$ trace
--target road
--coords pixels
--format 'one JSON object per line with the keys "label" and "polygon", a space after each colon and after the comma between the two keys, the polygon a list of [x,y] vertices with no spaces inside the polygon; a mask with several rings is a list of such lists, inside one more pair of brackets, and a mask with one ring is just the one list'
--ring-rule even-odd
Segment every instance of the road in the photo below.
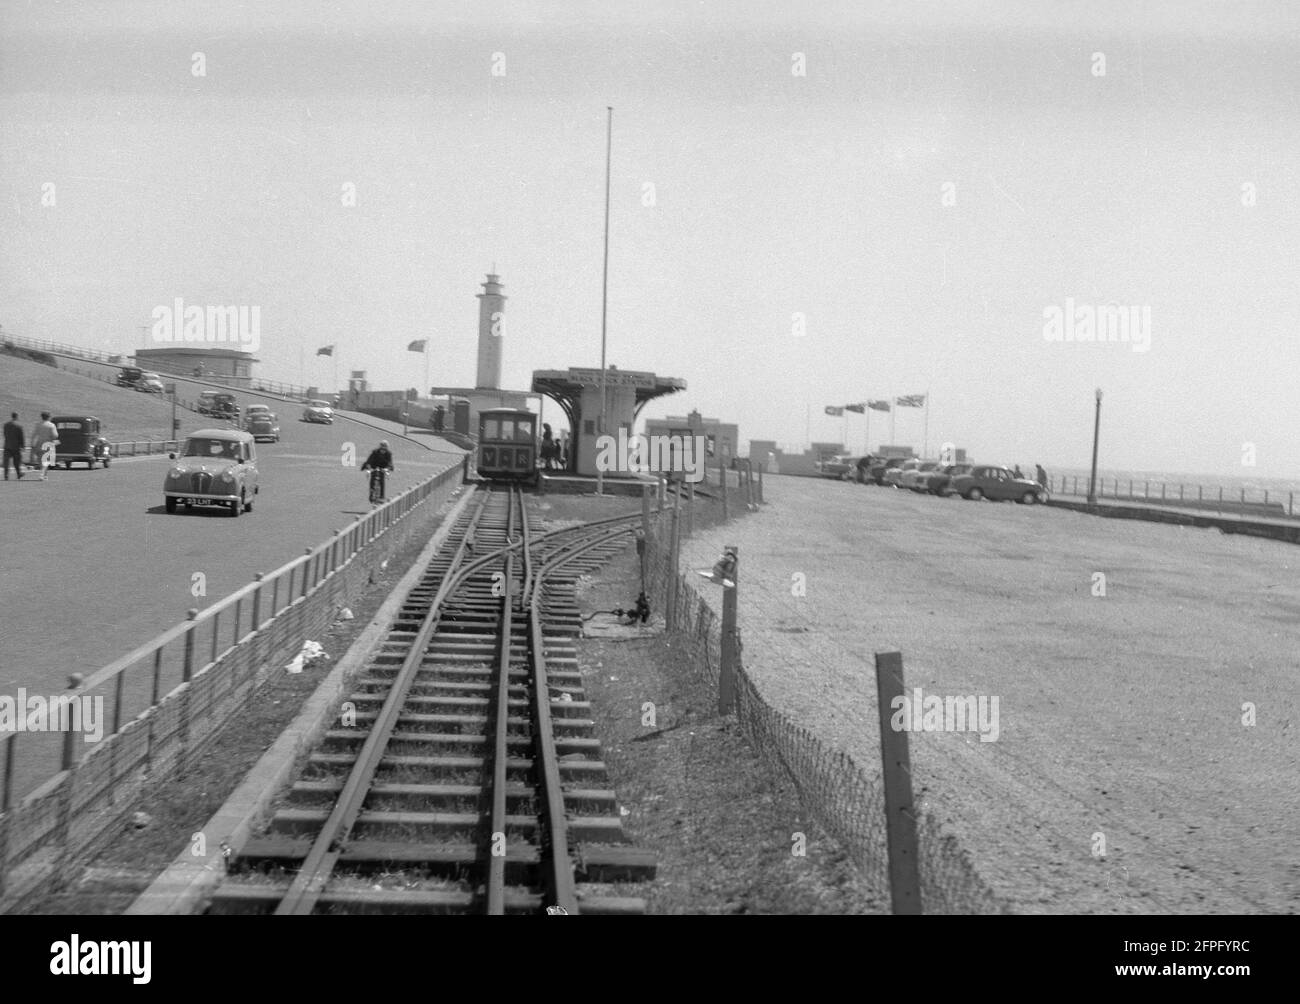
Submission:
{"label": "road", "polygon": [[[0,649],[0,695],[12,695],[19,686],[43,695],[62,691],[71,672],[91,673],[183,619],[190,607],[204,607],[250,581],[256,572],[270,572],[368,511],[367,481],[357,468],[384,433],[343,419],[331,426],[300,423],[301,406],[272,404],[281,418],[282,441],[257,445],[261,489],[252,512],[237,519],[217,508],[165,514],[161,487],[169,463],[165,456],[116,459],[110,468],[53,470],[45,483],[30,477],[0,483],[0,526],[4,526],[0,606],[4,628]],[[388,485],[389,496],[460,460],[457,454],[431,451],[391,436],[397,468]],[[355,443],[356,465],[346,467],[341,461],[346,444]],[[196,574],[202,574],[205,596],[191,594]]]}
{"label": "road", "polygon": [[[1294,912],[1300,909],[1300,700],[1295,655],[1300,596],[1295,545],[1179,526],[1109,519],[1045,507],[940,499],[908,492],[812,479],[772,477],[763,512],[684,543],[684,564],[708,569],[726,542],[741,547],[740,613],[745,665],[767,700],[872,771],[880,762],[873,652],[889,648],[902,651],[906,685],[928,694],[999,697],[1000,736],[986,743],[970,732],[910,733],[917,798],[961,840],[982,876],[1017,912],[1118,913]],[[715,605],[720,590],[705,587]]]}

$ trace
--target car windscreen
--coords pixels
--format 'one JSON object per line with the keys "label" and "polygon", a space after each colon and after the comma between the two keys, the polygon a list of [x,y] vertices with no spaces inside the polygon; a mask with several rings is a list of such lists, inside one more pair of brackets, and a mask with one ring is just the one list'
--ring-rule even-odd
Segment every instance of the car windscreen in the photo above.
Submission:
{"label": "car windscreen", "polygon": [[205,438],[192,438],[187,440],[183,454],[184,457],[236,459],[240,457],[240,444],[234,441]]}

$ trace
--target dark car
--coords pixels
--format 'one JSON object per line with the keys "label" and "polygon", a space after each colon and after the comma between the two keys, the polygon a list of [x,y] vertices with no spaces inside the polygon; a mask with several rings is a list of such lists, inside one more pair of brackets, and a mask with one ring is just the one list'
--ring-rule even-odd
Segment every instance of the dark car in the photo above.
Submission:
{"label": "dark car", "polygon": [[237,420],[239,416],[239,408],[237,400],[234,394],[226,392],[218,392],[213,395],[208,414],[212,417],[229,420]]}
{"label": "dark car", "polygon": [[273,442],[278,442],[280,438],[280,428],[276,416],[264,406],[258,407],[254,406],[249,408],[246,413],[244,423],[244,430],[253,435],[255,441],[269,440]]}
{"label": "dark car", "polygon": [[949,486],[950,490],[966,499],[977,501],[986,498],[996,501],[1014,500],[1018,503],[1031,504],[1047,501],[1049,491],[1037,482],[1022,478],[1016,478],[1007,467],[983,465],[974,467],[970,473],[952,477]]}
{"label": "dark car", "polygon": [[90,416],[53,416],[51,420],[58,432],[58,444],[56,448],[55,465],[61,463],[69,470],[74,462],[85,462],[91,470],[98,461],[107,469],[111,460],[111,446],[101,432],[101,424],[98,418]]}
{"label": "dark car", "polygon": [[144,375],[144,371],[140,367],[127,366],[121,367],[117,378],[117,387],[135,388],[137,384]]}

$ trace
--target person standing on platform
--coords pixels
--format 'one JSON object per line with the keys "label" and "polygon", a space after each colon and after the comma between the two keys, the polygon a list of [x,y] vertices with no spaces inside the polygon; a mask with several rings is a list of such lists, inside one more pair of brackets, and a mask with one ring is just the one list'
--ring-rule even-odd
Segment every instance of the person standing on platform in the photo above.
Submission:
{"label": "person standing on platform", "polygon": [[1040,464],[1036,464],[1036,479],[1039,484],[1045,488],[1048,486],[1048,476],[1045,470]]}

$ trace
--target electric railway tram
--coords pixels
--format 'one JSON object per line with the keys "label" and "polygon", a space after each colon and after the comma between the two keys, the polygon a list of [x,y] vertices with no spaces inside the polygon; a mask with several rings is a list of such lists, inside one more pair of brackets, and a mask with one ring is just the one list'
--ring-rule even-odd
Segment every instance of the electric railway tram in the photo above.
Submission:
{"label": "electric railway tram", "polygon": [[536,483],[539,477],[538,460],[537,416],[528,410],[499,408],[481,411],[479,415],[477,462],[476,467],[479,476],[487,480]]}

